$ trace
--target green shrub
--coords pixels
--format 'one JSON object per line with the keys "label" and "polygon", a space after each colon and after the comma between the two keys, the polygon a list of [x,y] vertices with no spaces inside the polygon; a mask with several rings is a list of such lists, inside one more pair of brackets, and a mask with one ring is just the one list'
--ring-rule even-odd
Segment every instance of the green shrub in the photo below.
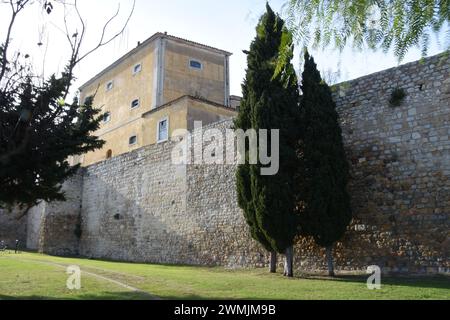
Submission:
{"label": "green shrub", "polygon": [[404,89],[400,88],[397,88],[392,91],[389,103],[391,107],[397,107],[401,105],[407,95]]}

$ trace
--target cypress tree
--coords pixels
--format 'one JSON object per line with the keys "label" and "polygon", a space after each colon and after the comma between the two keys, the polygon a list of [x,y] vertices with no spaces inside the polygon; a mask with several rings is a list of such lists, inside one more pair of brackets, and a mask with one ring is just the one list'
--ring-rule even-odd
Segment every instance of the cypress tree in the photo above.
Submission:
{"label": "cypress tree", "polygon": [[343,146],[342,133],[338,120],[338,116],[329,86],[322,79],[313,58],[306,51],[304,72],[302,76],[301,119],[302,136],[300,150],[301,158],[300,193],[304,206],[300,216],[301,233],[312,236],[317,244],[326,249],[329,275],[334,276],[334,269],[332,255],[332,247],[344,234],[352,218],[349,195],[347,191],[347,187],[349,176],[349,167]]}
{"label": "cypress tree", "polygon": [[298,88],[298,81],[291,61],[293,53],[292,41],[290,54],[281,73],[274,77],[274,73],[277,63],[280,44],[291,41],[284,22],[267,4],[267,11],[261,18],[257,27],[257,35],[247,52],[248,66],[243,86],[243,98],[238,116],[235,122],[235,128],[244,130],[253,129],[279,129],[280,137],[279,153],[280,157],[280,164],[278,174],[271,176],[261,175],[261,164],[249,164],[247,151],[247,164],[238,166],[237,175],[237,184],[238,204],[243,210],[253,238],[262,244],[264,248],[272,253],[271,264],[271,271],[275,272],[276,253],[286,254],[285,275],[293,277],[293,244],[297,231],[298,220],[295,211],[296,188],[294,174],[297,169],[297,158],[296,151],[298,146],[299,134],[298,121],[299,117]]}

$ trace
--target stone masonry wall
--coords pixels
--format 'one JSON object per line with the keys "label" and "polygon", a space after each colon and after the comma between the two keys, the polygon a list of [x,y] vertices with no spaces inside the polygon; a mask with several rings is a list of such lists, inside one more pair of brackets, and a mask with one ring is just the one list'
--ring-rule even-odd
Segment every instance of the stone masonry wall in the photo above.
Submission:
{"label": "stone masonry wall", "polygon": [[[426,273],[449,272],[450,188],[450,60],[448,54],[433,57],[354,80],[334,87],[337,105],[340,116],[348,159],[352,166],[352,177],[349,189],[352,199],[354,220],[347,233],[336,246],[335,259],[337,270],[365,270],[369,265],[377,264],[386,272],[409,272]],[[70,251],[89,257],[141,262],[210,265],[221,265],[229,267],[261,267],[267,265],[268,257],[260,245],[251,239],[241,211],[236,204],[235,165],[174,165],[170,160],[175,141],[143,148],[86,168],[82,173],[81,194],[81,237],[78,248],[76,241],[64,240],[65,233],[72,240],[76,214],[69,214],[64,223],[54,216],[44,224],[41,234],[51,234],[50,238],[75,246]],[[297,239],[295,268],[307,271],[326,270],[324,250],[314,245],[310,239]],[[408,95],[400,106],[392,107],[388,104],[392,90],[398,87],[404,89]],[[222,132],[233,125],[230,120],[208,126]],[[59,207],[54,213],[66,211]],[[194,137],[203,134],[195,131]],[[73,206],[70,212],[77,212]]]}
{"label": "stone masonry wall", "polygon": [[37,206],[31,209],[28,214],[27,219],[27,226],[26,243],[28,250],[39,251],[41,225],[44,214],[45,216],[46,204],[42,203]]}
{"label": "stone masonry wall", "polygon": [[9,248],[14,248],[16,240],[19,240],[23,247],[26,243],[27,230],[26,225],[26,218],[18,219],[20,216],[20,212],[18,211],[9,212],[5,210],[0,210],[0,241],[4,241],[5,245]]}
{"label": "stone masonry wall", "polygon": [[69,256],[75,256],[79,254],[79,245],[81,225],[81,206],[83,177],[81,172],[65,182],[62,189],[65,194],[66,202],[42,203],[31,209],[26,220],[27,230],[26,240],[28,249],[54,255]]}
{"label": "stone masonry wall", "polygon": [[[448,255],[450,242],[450,81],[450,56],[448,52],[443,54],[364,77],[336,86],[335,95],[349,161],[352,165],[352,179],[350,187],[354,217],[353,230],[347,234],[338,248],[337,264],[347,268],[362,268],[371,264],[380,265],[385,271],[428,272],[449,271],[450,263]],[[388,103],[394,88],[401,88],[408,94],[400,107],[393,107]]]}
{"label": "stone masonry wall", "polygon": [[[173,165],[171,155],[177,141],[162,144],[149,146],[87,168],[84,173],[82,215],[82,233],[80,251],[82,256],[141,262],[204,265],[222,265],[230,267],[243,267],[253,265],[263,266],[265,262],[265,253],[249,236],[248,230],[242,214],[236,204],[235,179],[235,165]],[[224,121],[204,128],[216,128],[223,132],[231,126],[231,121]],[[196,138],[204,132],[199,131],[194,134]]]}
{"label": "stone masonry wall", "polygon": [[84,177],[82,211],[82,232],[80,251],[82,255],[90,257],[158,263],[190,263],[187,249],[189,245],[187,237],[191,228],[191,219],[186,216],[186,166],[172,166],[171,161],[171,150],[174,143],[164,143],[143,148],[87,168]]}

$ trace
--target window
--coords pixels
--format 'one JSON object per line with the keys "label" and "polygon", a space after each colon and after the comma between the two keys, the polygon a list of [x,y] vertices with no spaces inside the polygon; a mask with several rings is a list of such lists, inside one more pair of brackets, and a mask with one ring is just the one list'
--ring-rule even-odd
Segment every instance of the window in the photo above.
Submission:
{"label": "window", "polygon": [[106,91],[109,91],[113,89],[114,85],[113,81],[109,81],[106,85]]}
{"label": "window", "polygon": [[111,118],[111,114],[110,112],[106,112],[103,116],[103,123],[107,123],[110,122]]}
{"label": "window", "polygon": [[108,159],[112,158],[112,150],[108,150],[106,155],[106,159]]}
{"label": "window", "polygon": [[131,105],[131,109],[134,109],[139,107],[140,105],[140,100],[138,99],[136,99],[132,101]]}
{"label": "window", "polygon": [[114,86],[113,81],[109,81],[106,85],[106,91],[108,91],[112,90]]}
{"label": "window", "polygon": [[157,138],[157,142],[163,142],[168,140],[168,136],[169,124],[168,118],[167,118],[160,120],[158,123]]}
{"label": "window", "polygon": [[189,63],[190,68],[195,69],[197,69],[202,70],[203,66],[201,62],[196,60],[192,60],[192,58]]}
{"label": "window", "polygon": [[137,142],[137,136],[133,136],[129,138],[129,145],[135,145]]}
{"label": "window", "polygon": [[133,75],[137,74],[138,73],[142,70],[142,64],[138,63],[140,64],[136,64],[133,68]]}

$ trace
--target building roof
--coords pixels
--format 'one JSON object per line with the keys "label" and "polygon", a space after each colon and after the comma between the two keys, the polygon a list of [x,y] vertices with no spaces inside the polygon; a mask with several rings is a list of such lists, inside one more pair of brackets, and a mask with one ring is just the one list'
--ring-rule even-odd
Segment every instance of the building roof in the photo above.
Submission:
{"label": "building roof", "polygon": [[164,33],[157,33],[154,35],[159,35],[159,37],[164,37],[171,40],[188,44],[196,46],[202,48],[222,54],[227,56],[231,56],[232,54],[233,53],[227,51],[210,46],[196,42],[189,40]]}
{"label": "building roof", "polygon": [[211,51],[220,54],[231,57],[232,53],[216,48],[206,45],[185,39],[164,33],[158,32],[153,35],[135,48],[123,56],[106,68],[92,78],[88,81],[79,87],[80,92],[85,88],[91,84],[96,80],[111,70],[131,56],[135,54],[152,43],[156,40],[162,38],[168,39],[177,42],[186,44]]}

